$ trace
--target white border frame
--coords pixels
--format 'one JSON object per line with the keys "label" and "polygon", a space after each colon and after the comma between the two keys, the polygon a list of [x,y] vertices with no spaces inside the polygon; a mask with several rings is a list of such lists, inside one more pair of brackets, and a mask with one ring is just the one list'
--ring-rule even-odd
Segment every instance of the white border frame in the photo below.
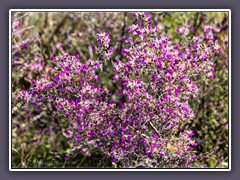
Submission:
{"label": "white border frame", "polygon": [[[231,171],[231,10],[229,9],[10,9],[9,12],[9,68],[9,171]],[[197,12],[201,11],[216,12],[220,12],[224,11],[229,13],[229,69],[228,75],[229,79],[229,107],[228,105],[229,111],[228,118],[229,124],[228,122],[229,128],[229,168],[227,169],[193,169],[157,169],[60,169],[62,168],[56,169],[12,169],[11,164],[12,166],[12,159],[11,155],[12,149],[12,141],[11,137],[12,127],[12,121],[11,117],[12,113],[11,103],[12,88],[11,90],[12,85],[11,78],[11,43],[11,28],[12,30],[11,23],[11,13],[15,11],[27,12],[31,11],[32,12],[40,12],[38,11],[47,12],[55,11],[62,12],[72,11],[85,12],[98,12],[96,11],[105,12],[123,12],[127,11],[130,12],[143,11],[162,12],[166,12],[170,11],[174,12],[190,12],[188,11]]]}

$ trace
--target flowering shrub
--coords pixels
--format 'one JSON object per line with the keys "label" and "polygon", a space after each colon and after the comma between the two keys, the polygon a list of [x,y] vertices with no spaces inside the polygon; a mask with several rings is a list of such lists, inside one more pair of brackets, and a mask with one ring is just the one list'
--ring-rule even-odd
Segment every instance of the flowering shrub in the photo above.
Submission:
{"label": "flowering shrub", "polygon": [[[21,90],[27,90],[33,85],[32,80],[38,80],[45,76],[52,77],[54,72],[54,64],[51,63],[50,56],[60,54],[67,50],[71,52],[78,53],[82,59],[87,58],[84,56],[86,48],[79,48],[79,44],[82,44],[85,37],[90,39],[86,41],[93,45],[90,34],[98,29],[106,28],[117,33],[119,18],[116,13],[97,13],[93,18],[90,14],[80,13],[21,13],[17,12],[12,15],[13,22],[12,26],[12,83],[12,138],[13,166],[25,168],[29,167],[63,166],[64,158],[63,154],[65,154],[71,146],[66,139],[65,129],[67,124],[64,118],[56,119],[53,115],[54,108],[51,103],[47,103],[47,110],[46,108],[40,112],[30,107],[26,112],[21,110],[20,106],[25,106],[24,102],[19,102],[17,96]],[[80,30],[84,27],[88,28],[86,32],[80,33],[75,31],[75,28]],[[89,26],[89,21],[96,23],[96,27]],[[43,163],[37,164],[35,160],[44,159]],[[72,23],[72,26],[64,27],[65,23]],[[102,20],[106,21],[106,25],[102,26]],[[49,20],[43,22],[44,17]],[[65,31],[58,31],[63,28]],[[39,18],[34,18],[40,14]],[[90,57],[95,55],[90,53]],[[81,26],[77,28],[76,25]],[[52,19],[54,21],[48,21]],[[94,37],[93,42],[95,43]]]}
{"label": "flowering shrub", "polygon": [[[203,153],[207,154],[205,161],[208,167],[226,167],[228,159],[228,142],[227,138],[228,130],[228,121],[227,117],[228,111],[228,37],[223,35],[227,32],[228,27],[227,22],[227,16],[225,16],[220,23],[215,20],[212,20],[211,23],[207,23],[203,22],[203,28],[200,29],[202,33],[198,36],[201,40],[204,48],[207,40],[215,41],[215,45],[216,50],[222,50],[217,55],[213,57],[215,65],[211,71],[214,71],[214,78],[210,81],[201,81],[197,83],[203,93],[199,96],[199,107],[194,107],[196,114],[195,121],[191,124],[191,129],[194,129],[195,134],[198,138],[199,146],[195,149],[198,151],[203,151]],[[206,104],[210,105],[207,109]],[[216,43],[217,41],[220,43]]]}
{"label": "flowering shrub", "polygon": [[[31,81],[34,86],[19,93],[19,100],[23,100],[26,104],[25,110],[30,110],[31,106],[39,113],[48,109],[48,103],[54,104],[54,118],[67,118],[69,126],[65,133],[68,138],[73,141],[74,146],[71,150],[73,156],[80,152],[90,157],[96,151],[102,153],[105,159],[110,159],[114,166],[131,168],[135,167],[154,168],[182,168],[193,167],[193,162],[197,163],[198,158],[195,153],[194,148],[197,144],[193,138],[194,134],[186,125],[185,130],[179,131],[180,126],[193,121],[195,115],[189,103],[192,98],[197,99],[199,94],[198,81],[208,81],[214,77],[214,65],[213,58],[221,49],[213,37],[213,27],[203,27],[204,36],[193,37],[187,45],[173,43],[172,39],[160,33],[158,27],[154,27],[150,13],[132,13],[136,23],[128,27],[129,35],[125,37],[121,52],[124,57],[114,62],[111,57],[114,51],[111,43],[111,36],[104,31],[97,34],[98,46],[93,48],[99,55],[96,60],[91,59],[85,60],[78,55],[72,56],[67,53],[61,56],[52,56],[52,61],[56,66],[50,73],[55,74]],[[117,96],[113,93],[113,89],[106,86],[102,86],[100,74],[108,62],[112,64],[114,75],[111,80],[119,87]],[[184,37],[190,32],[188,25],[178,29],[177,32]],[[202,166],[198,162],[197,167]]]}

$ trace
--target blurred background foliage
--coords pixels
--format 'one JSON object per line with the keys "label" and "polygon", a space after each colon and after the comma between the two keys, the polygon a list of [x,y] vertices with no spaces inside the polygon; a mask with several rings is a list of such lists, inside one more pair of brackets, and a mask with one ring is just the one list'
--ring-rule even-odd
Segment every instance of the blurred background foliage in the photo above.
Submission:
{"label": "blurred background foliage", "polygon": [[[11,19],[16,22],[20,21],[19,29],[18,33],[12,33],[12,148],[12,168],[55,168],[72,167],[76,168],[85,167],[112,167],[111,163],[103,158],[102,154],[97,152],[90,157],[84,157],[81,154],[65,159],[73,145],[64,133],[64,131],[68,126],[68,121],[64,118],[58,118],[53,115],[54,109],[43,112],[35,112],[34,108],[27,112],[23,111],[19,108],[22,104],[17,99],[17,95],[21,90],[30,88],[33,79],[38,79],[48,74],[51,76],[51,69],[55,67],[51,60],[51,56],[56,56],[61,55],[66,52],[72,55],[78,54],[83,61],[87,61],[89,58],[96,59],[99,55],[94,52],[92,46],[97,45],[96,34],[103,31],[109,33],[111,37],[111,44],[114,48],[114,53],[112,57],[112,61],[116,61],[123,58],[121,50],[124,46],[124,41],[128,34],[127,30],[129,25],[136,23],[130,12],[29,12],[14,12]],[[151,12],[153,21],[153,25],[158,27],[161,34],[172,38],[174,43],[187,43],[189,39],[202,33],[202,27],[205,25],[212,25],[213,21],[217,22],[217,26],[222,30],[214,35],[223,51],[214,59],[215,65],[215,73],[216,77],[211,81],[199,82],[198,86],[201,90],[199,101],[192,101],[191,103],[196,116],[195,120],[190,124],[183,124],[178,131],[189,125],[195,134],[195,138],[199,144],[196,148],[197,153],[206,155],[202,160],[202,163],[211,168],[228,166],[228,121],[229,117],[228,112],[228,12]],[[110,61],[106,63],[100,76],[102,85],[116,92],[119,87],[110,80],[113,75]],[[177,33],[176,29],[186,25],[195,27],[195,31],[191,31],[187,37],[182,37]],[[115,99],[119,98],[115,92]]]}

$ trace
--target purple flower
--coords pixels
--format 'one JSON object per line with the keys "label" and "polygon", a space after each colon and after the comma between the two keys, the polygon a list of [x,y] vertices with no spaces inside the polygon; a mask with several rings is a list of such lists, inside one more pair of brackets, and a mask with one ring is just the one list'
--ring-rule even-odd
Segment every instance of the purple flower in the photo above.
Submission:
{"label": "purple flower", "polygon": [[113,158],[112,157],[111,162],[117,162],[118,160],[119,159]]}
{"label": "purple flower", "polygon": [[118,90],[118,93],[121,95],[123,95],[123,90]]}
{"label": "purple flower", "polygon": [[132,15],[135,19],[137,16],[137,14],[136,13],[132,13]]}
{"label": "purple flower", "polygon": [[108,103],[110,104],[114,104],[114,100],[112,100]]}
{"label": "purple flower", "polygon": [[190,144],[194,147],[198,145],[196,142],[193,142]]}
{"label": "purple flower", "polygon": [[178,50],[179,48],[179,46],[177,45],[173,47],[175,48],[174,49]]}
{"label": "purple flower", "polygon": [[79,59],[79,54],[76,54],[75,57],[77,59]]}
{"label": "purple flower", "polygon": [[58,109],[62,109],[62,105],[61,104],[57,104],[57,107]]}
{"label": "purple flower", "polygon": [[56,81],[58,82],[60,79],[58,75],[56,75],[55,78]]}
{"label": "purple flower", "polygon": [[102,88],[98,87],[97,89],[97,93],[101,93],[102,92]]}
{"label": "purple flower", "polygon": [[151,44],[150,45],[151,48],[155,47],[155,43],[153,43]]}
{"label": "purple flower", "polygon": [[194,132],[192,132],[189,134],[189,138],[190,137],[194,136]]}
{"label": "purple flower", "polygon": [[172,88],[168,88],[167,91],[170,92],[172,91]]}
{"label": "purple flower", "polygon": [[158,67],[159,70],[163,70],[163,68],[161,64],[159,64]]}
{"label": "purple flower", "polygon": [[195,155],[190,158],[194,161],[197,159],[196,155]]}
{"label": "purple flower", "polygon": [[24,43],[21,45],[23,49],[27,49],[27,45],[28,44]]}
{"label": "purple flower", "polygon": [[130,53],[128,50],[122,49],[122,52],[127,55],[131,54]]}

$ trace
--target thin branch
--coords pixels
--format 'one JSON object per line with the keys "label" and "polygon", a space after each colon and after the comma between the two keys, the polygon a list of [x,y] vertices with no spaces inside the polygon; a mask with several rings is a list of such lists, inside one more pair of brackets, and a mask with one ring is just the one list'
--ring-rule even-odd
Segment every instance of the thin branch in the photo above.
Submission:
{"label": "thin branch", "polygon": [[123,41],[123,39],[121,38],[123,38],[125,34],[126,20],[127,16],[127,12],[124,12],[124,15],[123,20],[124,24],[122,28],[122,33],[120,39],[121,37],[120,42],[120,50],[119,48],[120,59],[122,59],[123,55],[121,51],[122,51]]}
{"label": "thin branch", "polygon": [[148,123],[149,123],[151,127],[152,127],[159,137],[160,139],[161,137],[161,135],[153,124],[149,121]]}

